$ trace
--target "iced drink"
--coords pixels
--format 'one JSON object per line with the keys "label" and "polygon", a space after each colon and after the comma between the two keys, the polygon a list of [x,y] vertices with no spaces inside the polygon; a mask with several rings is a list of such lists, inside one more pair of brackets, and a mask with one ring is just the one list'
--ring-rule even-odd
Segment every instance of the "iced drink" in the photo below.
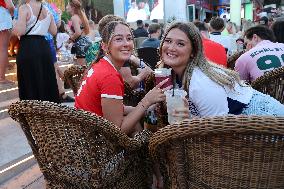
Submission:
{"label": "iced drink", "polygon": [[173,94],[173,89],[165,91],[166,96],[167,108],[168,118],[168,122],[171,124],[177,123],[182,121],[185,118],[179,117],[173,117],[172,114],[175,109],[178,109],[185,108],[184,102],[183,98],[187,95],[187,92],[183,90],[179,89],[174,89],[174,97]]}
{"label": "iced drink", "polygon": [[159,69],[155,69],[155,81],[156,85],[158,84],[162,81],[168,78],[170,79],[165,83],[165,84],[160,87],[162,89],[167,87],[171,85],[172,85],[172,79],[171,72],[171,68],[169,69],[165,68],[161,68]]}

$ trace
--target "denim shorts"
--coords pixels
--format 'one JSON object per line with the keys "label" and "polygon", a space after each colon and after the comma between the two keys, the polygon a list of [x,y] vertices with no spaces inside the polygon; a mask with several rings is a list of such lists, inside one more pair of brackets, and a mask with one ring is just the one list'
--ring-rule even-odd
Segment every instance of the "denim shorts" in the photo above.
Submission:
{"label": "denim shorts", "polygon": [[0,6],[0,31],[7,30],[7,29],[11,29],[12,27],[12,18],[8,10]]}

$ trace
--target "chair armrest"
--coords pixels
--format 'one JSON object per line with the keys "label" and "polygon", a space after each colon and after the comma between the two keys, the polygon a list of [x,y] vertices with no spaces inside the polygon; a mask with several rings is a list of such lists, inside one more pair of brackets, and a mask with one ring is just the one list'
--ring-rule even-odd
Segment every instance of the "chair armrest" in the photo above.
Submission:
{"label": "chair armrest", "polygon": [[141,146],[145,144],[148,144],[150,139],[150,138],[153,134],[150,130],[146,129],[144,129],[144,130],[136,134],[135,135],[133,139],[133,140],[137,141],[135,142],[140,144],[138,145],[142,145]]}

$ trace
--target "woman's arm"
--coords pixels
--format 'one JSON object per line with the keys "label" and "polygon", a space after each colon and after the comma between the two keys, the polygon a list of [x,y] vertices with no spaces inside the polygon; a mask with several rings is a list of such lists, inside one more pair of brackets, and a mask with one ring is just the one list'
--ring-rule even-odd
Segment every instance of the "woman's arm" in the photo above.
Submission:
{"label": "woman's arm", "polygon": [[147,67],[143,68],[137,76],[133,76],[131,72],[131,69],[128,67],[121,67],[121,69],[119,71],[125,81],[129,84],[131,88],[134,88],[138,86],[139,82],[140,82],[146,78],[151,72],[152,74],[152,72],[151,68]]}
{"label": "woman's arm", "polygon": [[8,10],[9,10],[9,11],[12,17],[14,15],[14,11],[15,7],[12,1],[13,0],[4,0]]}
{"label": "woman's arm", "polygon": [[27,6],[28,5],[23,5],[19,7],[19,14],[18,19],[15,23],[13,29],[13,33],[18,36],[21,36],[25,34],[26,30],[26,22],[29,18],[28,19],[29,14],[29,10]]}
{"label": "woman's arm", "polygon": [[123,104],[123,100],[112,99],[108,98],[102,98],[101,103],[102,105],[103,117],[112,122],[120,128],[121,128],[122,132],[123,132],[129,135],[130,134],[134,132],[135,132],[135,126],[144,115],[144,113],[151,105],[156,103],[159,102],[165,101],[165,96],[163,92],[160,88],[163,84],[167,82],[167,80],[165,80],[148,92],[138,105],[130,112],[125,116],[124,117]]}
{"label": "woman's arm", "polygon": [[48,32],[52,35],[55,36],[57,32],[57,27],[54,20],[53,16],[50,14],[51,15],[47,15],[51,17],[51,21]]}
{"label": "woman's arm", "polygon": [[80,35],[81,37],[82,32],[80,22],[80,18],[76,15],[75,15],[71,17],[72,25],[74,29],[75,32],[73,34],[70,38],[71,41],[75,41]]}
{"label": "woman's arm", "polygon": [[140,80],[138,77],[134,76],[132,76],[131,71],[132,70],[128,67],[121,67],[121,69],[119,71],[124,80],[125,81],[129,84],[131,88],[134,88],[139,84]]}

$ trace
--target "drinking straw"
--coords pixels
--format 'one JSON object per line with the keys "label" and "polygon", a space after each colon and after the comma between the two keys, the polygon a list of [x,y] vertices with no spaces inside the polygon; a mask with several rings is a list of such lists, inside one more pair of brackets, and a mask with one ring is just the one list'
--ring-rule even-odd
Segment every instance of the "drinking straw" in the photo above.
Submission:
{"label": "drinking straw", "polygon": [[171,74],[173,87],[172,94],[172,98],[174,95],[175,84],[174,75],[175,75],[173,69],[172,70]]}

